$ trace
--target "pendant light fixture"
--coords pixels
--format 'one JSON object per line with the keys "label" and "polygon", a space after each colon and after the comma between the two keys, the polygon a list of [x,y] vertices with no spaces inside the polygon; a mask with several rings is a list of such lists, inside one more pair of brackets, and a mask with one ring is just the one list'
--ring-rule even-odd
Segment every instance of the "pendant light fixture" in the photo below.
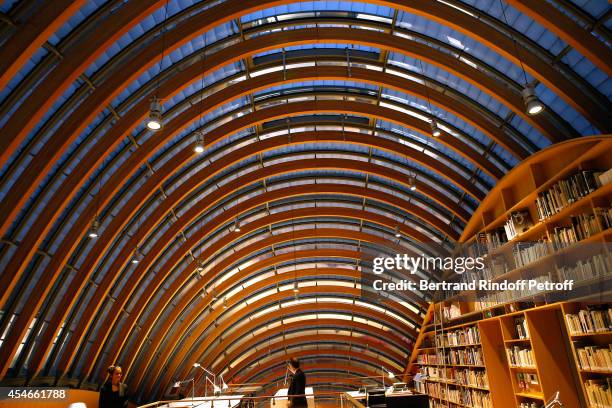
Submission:
{"label": "pendant light fixture", "polygon": [[529,84],[525,69],[520,55],[520,51],[518,47],[517,42],[512,33],[512,27],[510,27],[502,0],[499,0],[506,27],[508,25],[510,37],[513,43],[515,53],[521,68],[524,80],[523,88],[521,92],[527,115],[536,115],[540,113],[544,110],[544,105],[537,96],[536,94],[534,85]]}
{"label": "pendant light fixture", "polygon": [[148,118],[146,124],[147,128],[153,131],[157,131],[163,128],[162,111],[162,106],[157,96],[159,91],[163,61],[165,52],[166,27],[168,12],[168,1],[166,1],[164,12],[164,18],[162,26],[161,39],[162,39],[161,43],[161,57],[159,63],[159,68],[156,80],[156,84],[155,93],[151,100]]}
{"label": "pendant light fixture", "polygon": [[146,124],[147,128],[153,131],[158,131],[163,127],[162,116],[162,110],[161,105],[159,101],[155,95],[151,101],[148,119]]}
{"label": "pendant light fixture", "polygon": [[431,124],[431,132],[432,136],[437,137],[438,137],[441,135],[441,131],[439,127],[437,125],[437,121],[434,119],[432,119]]}
{"label": "pendant light fixture", "polygon": [[[95,214],[93,219],[88,233],[88,238],[95,239],[99,237],[100,221],[99,217],[100,207],[100,201],[101,185],[102,173],[100,173],[98,181],[98,190],[95,198],[96,204],[96,209]],[[104,164],[103,166],[102,168],[104,168]]]}
{"label": "pendant light fixture", "polygon": [[408,177],[408,181],[409,187],[411,191],[415,191],[417,189],[416,180],[416,176],[412,175]]}
{"label": "pendant light fixture", "polygon": [[394,234],[396,238],[401,238],[402,235],[400,230],[400,226],[401,225],[397,224],[394,231]]}
{"label": "pendant light fixture", "polygon": [[138,246],[137,246],[134,251],[131,261],[132,264],[138,264],[143,259],[143,255]]}
{"label": "pendant light fixture", "polygon": [[[202,52],[201,57],[201,73],[200,88],[201,95],[199,105],[199,115],[198,126],[201,130],[203,127],[203,112],[204,90],[204,78],[206,55],[206,49],[207,45],[206,38],[206,34],[204,34],[204,43]],[[194,152],[197,154],[201,154],[205,152],[204,133],[200,130],[196,130],[194,133],[195,137]]]}
{"label": "pendant light fixture", "polygon": [[234,221],[233,230],[235,232],[240,232],[241,230],[240,222],[238,218],[237,217]]}
{"label": "pendant light fixture", "polygon": [[98,238],[99,236],[99,230],[100,224],[99,220],[97,216],[93,219],[88,236],[93,239]]}
{"label": "pendant light fixture", "polygon": [[198,154],[199,154],[203,153],[205,149],[204,148],[203,135],[201,131],[195,131],[196,139],[194,147],[194,152]]}
{"label": "pendant light fixture", "polygon": [[432,137],[439,137],[441,134],[441,129],[438,127],[436,119],[434,118],[429,92],[429,87],[425,80],[426,75],[425,74],[422,62],[419,58],[419,63],[421,70],[421,74],[423,78],[423,82],[425,89],[426,97],[430,114],[433,116],[430,122],[431,132]]}

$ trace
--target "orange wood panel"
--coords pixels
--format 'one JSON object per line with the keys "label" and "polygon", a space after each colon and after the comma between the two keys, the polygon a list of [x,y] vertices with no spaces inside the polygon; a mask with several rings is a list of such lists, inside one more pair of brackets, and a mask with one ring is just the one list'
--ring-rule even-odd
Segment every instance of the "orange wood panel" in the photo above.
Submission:
{"label": "orange wood panel", "polygon": [[480,321],[477,326],[479,328],[482,347],[483,358],[487,369],[486,372],[488,379],[492,403],[495,408],[511,408],[516,406],[509,369],[508,370],[503,338],[499,319]]}

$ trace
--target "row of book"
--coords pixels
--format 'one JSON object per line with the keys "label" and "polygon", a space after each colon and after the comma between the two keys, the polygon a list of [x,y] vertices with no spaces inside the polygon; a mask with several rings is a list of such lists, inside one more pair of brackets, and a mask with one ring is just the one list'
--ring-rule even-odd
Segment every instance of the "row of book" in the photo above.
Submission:
{"label": "row of book", "polygon": [[612,378],[609,377],[604,379],[593,379],[585,381],[585,389],[589,402],[589,406],[593,408],[608,408],[612,407]]}
{"label": "row of book", "polygon": [[451,350],[446,353],[438,352],[435,354],[419,354],[417,357],[417,364],[422,365],[479,365],[477,366],[483,365],[482,351],[478,348],[470,348],[466,349]]}
{"label": "row of book", "polygon": [[584,370],[608,372],[612,372],[612,344],[606,347],[594,346],[577,347],[576,350],[578,357],[580,368]]}
{"label": "row of book", "polygon": [[473,326],[461,330],[457,330],[450,332],[442,334],[437,334],[435,337],[435,342],[437,347],[448,347],[455,346],[474,345],[480,343],[480,336],[478,328],[479,327]]}
{"label": "row of book", "polygon": [[445,363],[444,359],[444,355],[440,354],[419,354],[417,357],[417,364],[423,365],[432,364],[437,364],[441,365]]}
{"label": "row of book", "polygon": [[541,387],[536,373],[529,373],[518,372],[516,375],[516,381],[519,392],[526,393],[541,393]]}
{"label": "row of book", "polygon": [[469,348],[465,349],[451,350],[448,354],[448,358],[449,364],[456,365],[484,365],[481,348]]}
{"label": "row of book", "polygon": [[465,406],[469,407],[478,408],[493,408],[491,398],[489,393],[483,391],[467,389],[448,389],[448,401]]}
{"label": "row of book", "polygon": [[511,348],[505,348],[508,356],[508,360],[511,366],[518,367],[535,367],[535,360],[533,354],[532,348],[522,348],[518,346],[515,346]]}
{"label": "row of book", "polygon": [[421,374],[425,376],[427,381],[431,381],[442,382],[460,386],[467,386],[483,388],[488,388],[488,381],[485,370],[477,369],[460,368],[449,366],[444,367],[424,366],[420,370]]}
{"label": "row of book", "polygon": [[570,334],[575,335],[601,332],[612,331],[612,308],[605,306],[600,308],[592,308],[580,310],[577,314],[567,314],[565,315]]}
{"label": "row of book", "polygon": [[578,281],[596,279],[612,272],[612,257],[602,254],[597,254],[592,257],[585,260],[580,260],[572,265],[562,265],[557,268],[559,272],[559,278],[561,281],[566,280],[571,280]]}
{"label": "row of book", "polygon": [[484,388],[488,388],[489,385],[487,376],[485,371],[481,370],[460,369],[455,371],[454,372],[454,377],[456,381],[459,385],[464,385],[468,386]]}
{"label": "row of book", "polygon": [[555,250],[561,249],[583,240],[599,232],[600,232],[595,216],[591,214],[581,214],[579,215],[570,217],[571,226],[563,227],[554,227],[550,235]]}
{"label": "row of book", "polygon": [[602,184],[600,178],[601,172],[584,170],[577,173],[552,185],[549,189],[539,194],[536,200],[536,205],[539,219],[543,220],[559,212],[564,208],[599,188]]}
{"label": "row of book", "polygon": [[514,320],[514,327],[515,325],[517,339],[528,339],[529,337],[529,332],[527,324],[525,317],[515,317]]}
{"label": "row of book", "polygon": [[549,243],[543,239],[536,242],[518,242],[513,249],[513,257],[517,268],[525,266],[549,254]]}

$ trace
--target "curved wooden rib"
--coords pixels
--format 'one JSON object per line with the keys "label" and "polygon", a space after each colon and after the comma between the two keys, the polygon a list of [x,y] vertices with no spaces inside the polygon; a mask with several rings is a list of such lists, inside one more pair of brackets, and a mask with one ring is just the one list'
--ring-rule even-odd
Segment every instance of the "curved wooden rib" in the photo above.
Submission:
{"label": "curved wooden rib", "polygon": [[[84,0],[56,0],[52,2],[43,2],[37,10],[28,19],[18,26],[18,28],[7,41],[4,42],[0,51],[0,89],[4,89],[11,79],[46,41],[54,33],[87,1]],[[3,140],[9,139],[2,137]],[[1,159],[0,162],[5,163]]]}
{"label": "curved wooden rib", "polygon": [[[263,269],[285,261],[307,259],[313,256],[350,259],[356,260],[361,259],[362,254],[354,251],[323,250],[317,251],[309,250],[307,251],[297,251],[293,254],[285,254],[261,261],[245,270],[244,274],[249,276]],[[153,356],[160,355],[168,355],[172,342],[168,340],[164,342],[165,337],[159,336],[153,338],[149,348],[152,352],[146,353],[143,348],[143,342],[148,333],[144,333],[140,340],[140,344],[136,346],[134,352],[127,352],[128,359],[126,365],[130,371],[132,363],[140,352],[145,354],[145,359],[137,366],[135,384],[140,388],[142,378],[147,371],[147,367],[152,364]],[[192,310],[189,315],[185,317],[180,326],[176,328],[176,333],[185,333],[198,316],[200,312],[196,310]],[[147,319],[147,323],[142,326],[148,328],[149,333],[166,305],[158,304]],[[177,305],[176,310],[183,311],[192,299],[184,296]],[[228,342],[232,343],[239,339],[243,332],[235,332],[224,338]],[[340,276],[345,273],[358,273],[357,271],[348,269],[334,270],[334,273]],[[170,320],[166,320],[161,330],[167,334],[172,324]],[[399,344],[403,344],[391,332],[388,338]],[[221,350],[211,348],[210,352],[212,356],[218,355]],[[208,294],[205,299],[210,304],[212,295]],[[419,299],[414,299],[414,296],[409,296],[414,301],[419,305]],[[283,326],[288,330],[293,326],[285,324]],[[302,273],[307,273],[297,270],[298,276]],[[220,286],[219,290],[225,289],[225,286]],[[326,319],[326,322],[333,323],[332,320]],[[341,325],[345,325],[346,321],[341,321]],[[233,276],[232,281],[239,280]],[[299,321],[291,324],[299,325]],[[365,325],[361,328],[365,329],[369,326]],[[228,288],[232,282],[228,281]],[[423,300],[420,306],[424,307]],[[356,321],[351,324],[358,324]],[[171,286],[170,290],[175,290]]]}
{"label": "curved wooden rib", "polygon": [[[400,371],[403,370],[403,361],[407,357],[399,354],[390,348],[384,343],[372,345],[365,336],[353,336],[333,334],[323,334],[319,333],[314,335],[308,335],[292,336],[291,338],[280,341],[274,343],[274,347],[268,347],[268,353],[273,354],[287,347],[293,347],[308,344],[314,344],[320,342],[330,342],[342,344],[358,344],[365,349],[370,349],[377,354],[385,354],[385,357],[395,362]],[[223,367],[212,366],[212,372],[222,372],[229,365],[239,358],[245,358],[237,364],[230,368],[224,378],[230,381],[243,370],[261,357],[258,351],[253,349],[254,345],[269,338],[267,331],[265,336],[261,335],[253,339],[244,345],[244,349],[229,355],[225,358]],[[250,352],[245,352],[245,350],[250,350]],[[310,324],[315,323],[311,321]]]}
{"label": "curved wooden rib", "polygon": [[[335,342],[350,345],[356,344],[365,349],[370,347],[369,343],[361,339],[348,336],[330,335],[315,335],[292,338],[277,344],[277,348],[268,349],[271,354],[276,354],[277,352],[286,348],[293,348],[306,345],[316,344],[320,342]],[[233,368],[224,376],[230,379],[237,375],[239,375],[251,365],[263,357],[256,352],[252,354]],[[316,348],[322,355],[326,352],[340,353],[345,350],[334,349],[334,347],[329,345],[324,344]],[[393,361],[393,367],[396,372],[400,372],[403,368],[399,363]],[[380,359],[376,359],[370,358],[369,361],[376,365],[380,366]],[[286,356],[275,361],[282,362],[288,360]],[[299,353],[291,353],[291,356],[300,357]],[[212,372],[219,372],[214,367]],[[373,350],[376,355],[380,353]]]}
{"label": "curved wooden rib", "polygon": [[[120,74],[108,80],[112,82],[98,89],[73,112],[71,119],[62,125],[62,138],[52,138],[38,159],[30,164],[23,177],[27,176],[28,182],[16,182],[7,195],[7,201],[13,203],[19,209],[35,190],[44,176],[74,141],[78,138],[100,109],[111,101],[111,91],[115,89],[118,94],[132,82]],[[272,34],[246,41],[219,52],[208,58],[204,70],[199,64],[195,64],[171,83],[162,85],[156,94],[164,99],[170,97],[202,75],[253,54],[277,47],[283,47],[308,41],[323,41],[318,30],[305,30],[299,34]],[[381,34],[379,47],[390,47],[395,43],[404,44],[403,50],[418,57],[429,59],[435,65],[454,73],[494,96],[506,101],[509,107],[518,114],[523,114],[524,109],[520,96],[493,80],[489,76],[466,64],[458,65],[456,59],[442,52],[434,50],[418,42],[399,38],[386,34]],[[148,104],[142,103],[123,116],[122,120],[98,143],[94,163],[89,163],[89,167],[78,166],[79,172],[75,169],[73,173],[82,180],[92,173],[105,157],[104,151],[110,152],[127,136],[130,130],[141,122],[148,111]],[[490,137],[501,142],[512,143],[501,131],[491,124],[467,104],[458,110],[453,107],[457,102],[447,97],[436,98],[433,103],[444,104],[444,108],[453,111],[466,111],[465,115],[459,114]],[[0,205],[0,235],[4,234],[18,213],[13,206]],[[546,121],[539,118],[534,125],[546,135],[558,135],[558,131],[550,124],[537,125]],[[405,91],[408,82],[388,74],[392,79],[391,86],[399,86]],[[529,153],[515,143],[512,150],[518,158],[525,158]],[[339,34],[345,33],[345,41],[350,41],[352,30],[347,29]],[[337,75],[347,76],[347,69],[338,71],[338,67],[328,67],[337,71]],[[228,101],[223,91],[217,97],[221,96],[220,105]],[[422,87],[415,87],[413,92],[408,86],[408,93],[423,92]],[[485,157],[474,161],[479,166],[489,160]],[[463,155],[466,147],[471,150],[468,145],[459,146],[458,153]],[[282,72],[270,74],[278,78],[282,78]],[[422,131],[429,136],[430,130],[428,126]],[[439,96],[438,92],[430,90],[431,96]],[[534,118],[530,117],[525,119],[531,122]],[[331,35],[330,42],[336,41]],[[377,81],[370,75],[369,80]],[[69,198],[62,198],[62,203]],[[499,177],[499,172],[493,177]],[[69,191],[74,191],[76,185]],[[266,41],[260,39],[265,37]]]}
{"label": "curved wooden rib", "polygon": [[[144,396],[154,391],[150,388],[156,383],[165,384],[174,376],[178,378],[185,378],[191,368],[193,361],[186,361],[187,356],[201,356],[215,339],[232,325],[246,317],[243,310],[229,316],[226,320],[218,325],[207,338],[195,346],[196,339],[190,339],[182,344],[171,353],[172,358],[165,356],[157,360],[153,367],[148,372],[149,377],[142,387]],[[273,311],[265,316],[259,316],[253,320],[249,320],[244,329],[263,325],[270,318],[292,314],[296,312],[312,310],[312,304],[298,304]],[[291,289],[267,297],[252,304],[253,309],[273,304],[282,299],[290,300],[294,298],[294,294]],[[318,309],[339,310],[349,312],[354,311],[358,305],[350,305],[339,303],[317,302]],[[331,292],[351,294],[359,296],[360,290],[342,287],[324,287]],[[389,319],[387,315],[368,308],[367,315],[374,317],[376,320],[385,321]],[[313,292],[322,291],[319,287],[308,287],[300,289],[300,295],[306,295]],[[213,323],[214,319],[207,317],[202,321],[202,326],[206,327]],[[413,330],[406,328],[407,332],[417,333]]]}
{"label": "curved wooden rib", "polygon": [[[82,43],[63,51],[63,57],[57,67],[50,72],[12,116],[2,128],[0,132],[12,136],[0,138],[0,168],[5,164],[7,160],[25,139],[29,132],[41,121],[45,114],[69,87],[103,52],[136,24],[163,3],[161,0],[144,0],[127,4],[116,13],[93,29],[89,36],[83,39],[86,46]],[[36,49],[29,49],[22,56],[23,60],[27,60],[32,57]],[[49,2],[50,8],[55,8],[55,2]]]}
{"label": "curved wooden rib", "polygon": [[[111,178],[99,194],[100,203],[93,203],[85,210],[66,236],[71,242],[64,242],[50,265],[52,271],[59,272],[71,253],[77,246],[79,237],[83,236],[88,228],[97,210],[97,204],[103,207],[119,190],[133,169],[132,165],[127,161]],[[36,249],[42,240],[45,232],[53,223],[37,222],[33,226],[12,258],[9,268],[0,278],[1,283],[8,289],[0,295],[0,300],[4,301],[27,266]],[[440,163],[432,163],[429,156],[396,142],[384,141],[380,138],[366,137],[355,133],[352,139],[354,143],[366,143],[386,150],[398,152],[414,159],[430,169],[460,182],[463,187],[479,199],[483,196],[480,191],[466,181],[461,182],[461,178],[457,173]],[[190,149],[186,148],[184,152],[178,155],[182,158],[176,161],[176,165],[169,168],[165,165],[163,174],[170,176],[177,166],[181,165],[193,157]],[[374,108],[375,113],[380,111],[379,117],[393,116],[388,119],[398,121],[409,116],[392,110],[383,108]],[[348,133],[335,132],[335,137],[330,137],[330,141],[344,142],[344,139],[351,139]],[[453,211],[461,218],[467,220],[470,216],[464,211],[454,207]],[[140,160],[146,160],[146,146],[134,153],[136,157],[140,156]],[[43,212],[59,210],[59,203],[54,201]],[[209,144],[222,139],[220,128],[214,137],[208,139]],[[351,104],[337,101],[329,107],[352,106]],[[150,186],[149,194],[155,191],[162,184],[161,179],[158,184]],[[57,195],[67,198],[70,194],[60,189]],[[434,190],[423,185],[423,193],[427,194]],[[310,141],[322,140],[311,136]],[[437,193],[431,196],[435,199],[441,195]],[[362,104],[366,106],[370,111],[373,106]],[[303,106],[313,108],[313,104]],[[273,147],[264,147],[263,151]],[[160,141],[152,142],[149,144],[156,144]],[[422,127],[428,126],[422,123]],[[406,177],[402,175],[399,179]]]}
{"label": "curved wooden rib", "polygon": [[530,17],[557,35],[581,54],[587,58],[609,76],[612,76],[612,53],[609,48],[590,33],[561,11],[546,2],[538,1],[514,0],[507,0],[511,5],[521,12]]}
{"label": "curved wooden rib", "polygon": [[[309,208],[278,213],[263,217],[242,227],[241,233],[228,236],[231,242],[218,241],[209,246],[201,255],[200,259],[207,260],[213,256],[225,246],[230,244],[242,236],[275,223],[307,217],[325,217],[330,216],[362,219],[387,226],[392,230],[397,221],[372,213],[343,208],[323,207],[314,209]],[[312,237],[333,237],[360,240],[377,244],[396,252],[401,253],[406,249],[381,237],[376,238],[368,234],[349,230],[318,228],[311,230],[306,230],[280,234],[263,239],[238,251],[231,257],[215,265],[215,270],[224,270],[225,266],[252,253],[279,243],[293,241],[300,238]],[[165,275],[171,271],[186,254],[187,249],[191,248],[201,239],[212,232],[207,225],[200,230],[183,245],[184,250],[174,253],[163,265],[158,268],[160,272],[151,280],[148,289],[144,290],[141,300],[131,313],[127,323],[122,326],[122,335],[118,336],[120,343],[115,347],[121,347],[127,336],[129,329],[134,322],[134,318],[140,314],[149,300],[162,283]],[[149,266],[154,256],[147,254],[129,279],[125,286],[125,296],[119,296],[101,327],[101,331],[107,333],[98,337],[99,344],[103,344],[106,340],[119,315],[115,312],[122,309],[136,288],[138,283],[141,279],[137,271]],[[234,218],[232,214],[220,214],[230,221]],[[193,288],[187,292],[196,295],[199,289]],[[191,273],[184,271],[183,280],[188,279]],[[70,359],[66,352],[62,361]],[[211,222],[215,227],[220,224]],[[75,331],[74,338],[78,336]],[[407,231],[402,228],[402,232]]]}
{"label": "curved wooden rib", "polygon": [[[127,244],[124,248],[133,248],[156,225],[152,222],[163,218],[166,213],[192,192],[208,178],[230,166],[238,160],[268,149],[285,144],[285,138],[280,137],[266,140],[240,149],[224,157],[191,178],[189,182],[183,184],[165,200],[159,208],[150,216],[150,223],[143,224],[140,229],[140,234]],[[67,293],[79,293],[86,283],[86,277],[90,270],[101,260],[116,236],[124,227],[137,208],[164,180],[156,177],[167,173],[165,168],[173,166],[170,162],[143,185],[138,194],[133,195],[130,201],[107,228],[105,233],[97,241],[94,247],[80,269],[79,276],[74,279]],[[50,284],[61,268],[56,269],[71,252],[65,246],[52,260],[37,286],[37,290],[42,294],[49,290]],[[338,140],[342,137],[349,141],[353,139],[349,131],[343,135],[339,132],[321,133],[313,133],[294,134],[292,138],[293,143],[300,144],[315,140]],[[237,189],[246,184],[272,176],[282,174],[282,168],[271,166],[266,172],[260,171],[261,175],[256,177],[242,178],[229,185]],[[66,315],[76,300],[76,296],[66,296],[60,308],[65,313],[58,313],[53,318],[53,326],[58,330]],[[122,260],[127,264],[131,251],[125,250],[120,257],[116,258],[112,270],[121,270]],[[112,284],[114,277],[110,275],[103,279],[100,288],[107,288]],[[186,151],[176,156],[175,160],[184,161],[192,157],[192,153]],[[16,322],[13,331],[28,327],[28,320],[23,315],[24,322]],[[235,191],[225,188],[218,193],[219,200]],[[440,221],[434,221],[435,217],[428,216],[427,220],[434,226],[442,228]],[[83,221],[80,226],[82,230],[81,234],[85,233],[88,224]],[[428,213],[414,209],[414,214],[420,216]],[[40,360],[33,358],[31,367],[39,367],[35,362]],[[35,310],[33,301],[25,307]],[[78,241],[75,236],[71,236],[74,241],[71,245],[77,245]],[[166,234],[166,242],[170,242],[172,236]],[[450,228],[440,229],[448,233]],[[406,206],[402,203],[409,211],[413,206]],[[115,186],[112,179],[109,186]],[[172,234],[180,230],[172,229]],[[212,201],[211,205],[219,201]],[[196,215],[192,214],[188,218]]]}
{"label": "curved wooden rib", "polygon": [[[469,16],[445,4],[425,2],[417,3],[407,0],[380,3],[429,18],[443,25],[447,25],[482,42],[518,65],[519,61],[511,51],[518,47],[522,58],[521,62],[535,77],[560,93],[568,103],[603,130],[608,126],[607,119],[609,112],[596,105],[573,84],[538,55],[519,45],[515,45],[511,39],[502,34],[489,24]],[[279,1],[270,0],[266,1],[245,0],[238,2],[228,1],[207,10],[204,17],[196,15],[177,24],[174,29],[166,33],[167,53],[188,41],[215,26],[252,11],[277,4],[288,4],[291,0]],[[100,54],[109,43],[109,33],[115,34],[114,38],[118,38],[136,21],[129,19],[138,13],[137,6],[132,6],[128,13],[122,10],[110,21],[115,24],[111,27],[101,25],[92,37],[88,47],[83,47],[96,55]],[[83,64],[83,59],[90,57],[84,62],[96,60],[90,56],[76,55],[69,59],[71,64],[63,64],[62,69],[53,70],[49,83],[64,89],[88,66]],[[118,69],[124,76],[134,79],[156,62],[159,55],[159,48],[154,44],[142,50],[140,54],[148,56],[144,63],[139,64],[131,60],[125,61],[125,66]],[[19,117],[39,120],[45,110],[30,98],[18,112]],[[33,93],[41,100],[53,102],[58,92],[53,93],[44,88]],[[0,168],[4,163],[7,146],[0,145]],[[4,134],[16,135],[20,126],[11,126],[11,132],[2,130]],[[141,6],[143,10],[151,3],[156,3],[149,0]],[[29,121],[25,126],[31,129],[36,122]],[[367,31],[365,36],[380,34],[373,31]],[[112,98],[108,98],[98,106],[105,106]],[[11,148],[19,143],[11,143]],[[326,31],[325,27],[316,30]],[[402,41],[397,36],[395,41]],[[592,107],[591,113],[587,107]]]}
{"label": "curved wooden rib", "polygon": [[[275,358],[265,362],[264,364],[245,369],[243,376],[248,379],[249,379],[266,372],[272,367],[279,365],[283,365],[290,357],[295,357],[300,359],[311,356],[318,358],[319,354],[320,353],[324,354],[326,350],[334,353],[336,357],[331,356],[327,359],[332,360],[336,358],[341,359],[346,358],[350,361],[354,359],[357,360],[365,365],[369,365],[373,367],[373,371],[378,371],[378,375],[381,376],[380,370],[381,368],[381,361],[378,359],[363,353],[357,351],[353,351],[337,349],[335,350],[322,348],[315,350],[306,350],[294,351],[287,355]],[[394,368],[397,372],[402,369],[398,366],[388,367],[388,363],[383,365],[393,370]]]}
{"label": "curved wooden rib", "polygon": [[[141,369],[137,371],[133,384],[140,386],[141,379],[151,361],[152,355],[167,355],[170,351],[169,347],[175,346],[171,340],[166,338],[175,319],[166,319],[160,332],[167,334],[157,339],[149,348],[154,352],[143,354],[149,356],[139,365]],[[290,276],[280,276],[288,279],[309,277],[329,275],[351,277],[360,280],[360,272],[350,269],[328,268],[317,268],[316,270],[312,269],[298,270]],[[202,308],[198,310],[192,310],[188,316],[184,317],[182,323],[172,333],[180,339],[191,327],[202,311],[206,309],[212,302],[212,294],[207,294],[202,301]],[[388,307],[415,323],[420,317],[403,305],[395,301],[387,299],[381,299],[379,305]],[[130,372],[132,362],[138,355],[144,353],[142,347],[144,339],[154,326],[158,316],[154,316],[152,325],[142,325],[148,328],[147,333],[143,333],[140,337],[138,348],[135,353],[128,351],[121,354],[127,356],[127,360],[121,360],[127,368],[126,372]],[[207,359],[203,361],[208,365],[212,364],[221,352],[225,351],[223,345],[219,345],[207,351]],[[246,300],[253,291],[270,286],[275,283],[274,278],[268,278],[250,289],[239,299]],[[230,281],[221,283],[216,292],[220,294],[231,289],[240,279],[233,277]],[[176,312],[171,315],[179,316],[193,299],[185,296],[175,307]],[[246,333],[241,331],[232,333],[228,336],[224,333],[224,344],[232,344]],[[397,341],[393,344],[400,349],[402,342],[398,337],[386,331],[385,338]],[[242,276],[251,276],[254,272],[262,269],[258,263],[243,272]],[[161,343],[165,346],[163,352],[157,348]],[[157,306],[155,312],[159,310],[163,313],[163,308]],[[108,357],[112,361],[116,361],[116,357]],[[217,313],[213,316],[217,318],[221,315]],[[288,329],[284,323],[281,328]],[[112,356],[116,355],[111,351]]]}

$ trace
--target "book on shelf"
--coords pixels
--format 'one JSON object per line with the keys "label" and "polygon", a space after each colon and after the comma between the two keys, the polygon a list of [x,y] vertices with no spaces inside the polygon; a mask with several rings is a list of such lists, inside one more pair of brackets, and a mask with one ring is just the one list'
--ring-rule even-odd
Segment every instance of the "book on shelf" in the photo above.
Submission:
{"label": "book on shelf", "polygon": [[511,366],[516,367],[527,367],[531,368],[535,367],[535,362],[531,348],[522,348],[518,346],[515,346],[510,348],[506,348],[508,359]]}
{"label": "book on shelf", "polygon": [[598,180],[601,186],[606,185],[612,182],[612,169],[608,169],[608,170],[597,175]]}
{"label": "book on shelf", "polygon": [[563,227],[554,227],[551,236],[553,247],[558,250],[583,240],[599,232],[600,231],[596,220],[595,215],[587,214],[580,214],[579,216],[570,216],[571,226]]}
{"label": "book on shelf", "polygon": [[541,393],[541,388],[539,382],[538,377],[536,373],[531,373],[518,372],[516,375],[516,381],[519,392],[524,393]]}
{"label": "book on shelf", "polygon": [[478,327],[474,326],[441,334],[437,334],[435,337],[436,347],[448,347],[457,346],[472,345],[480,343],[480,337]]}
{"label": "book on shelf", "polygon": [[607,408],[612,407],[612,378],[606,378],[604,379],[590,379],[585,382],[585,388],[590,407],[597,408]]}
{"label": "book on shelf", "polygon": [[449,363],[453,365],[483,365],[483,361],[482,352],[480,348],[470,348],[466,349],[449,350],[448,355]]}
{"label": "book on shelf", "polygon": [[460,317],[462,313],[459,305],[456,301],[455,303],[453,303],[449,306],[444,306],[443,309],[443,315],[445,320],[451,320]]}
{"label": "book on shelf", "polygon": [[558,267],[560,280],[572,280],[576,281],[589,280],[601,277],[608,274],[612,273],[612,258],[606,254],[600,253],[584,260],[580,260],[572,265],[562,265]]}
{"label": "book on shelf", "polygon": [[530,215],[528,211],[523,210],[521,211],[512,212],[504,225],[504,230],[507,240],[511,240],[523,233],[533,226],[533,223]]}
{"label": "book on shelf", "polygon": [[513,257],[517,268],[525,266],[549,254],[549,242],[544,238],[535,242],[517,242],[513,249]]}
{"label": "book on shelf", "polygon": [[586,334],[602,332],[612,331],[612,308],[605,306],[595,308],[595,307],[585,310],[581,310],[576,314],[567,314],[565,315],[569,330],[572,335]]}
{"label": "book on shelf", "polygon": [[612,227],[612,207],[594,207],[594,216],[598,219],[601,226],[604,230],[608,229]]}
{"label": "book on shelf", "polygon": [[582,370],[612,372],[612,345],[608,345],[607,347],[599,346],[579,346],[580,343],[575,342],[576,353],[578,357],[579,365]]}
{"label": "book on shelf", "polygon": [[514,323],[516,330],[516,334],[518,339],[528,339],[529,337],[529,333],[525,317],[515,317],[514,319]]}
{"label": "book on shelf", "polygon": [[536,199],[536,207],[540,221],[550,217],[576,201],[594,191],[603,185],[600,179],[601,172],[586,170],[578,172],[567,178],[560,180],[554,184],[547,190],[540,193]]}

